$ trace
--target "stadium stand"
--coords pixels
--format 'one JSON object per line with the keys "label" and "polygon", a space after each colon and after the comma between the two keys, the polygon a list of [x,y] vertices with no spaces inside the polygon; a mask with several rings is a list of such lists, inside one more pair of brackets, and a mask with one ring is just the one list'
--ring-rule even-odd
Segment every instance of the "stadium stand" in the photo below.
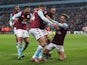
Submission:
{"label": "stadium stand", "polygon": [[[60,0],[46,0],[44,3],[44,0],[25,0],[27,1],[23,0],[6,0],[8,1],[4,0],[0,0],[0,31],[3,25],[5,26],[9,26],[8,20],[9,22],[9,15],[11,11],[12,13],[13,9],[13,8],[15,4],[19,4],[20,7],[23,8],[23,6],[27,5],[31,6],[31,9],[33,9],[33,7],[38,6],[40,4],[44,4],[48,7],[46,8],[49,9],[49,7],[54,6],[57,8],[56,18],[55,16],[56,20],[58,20],[58,17],[63,13],[65,13],[69,15],[70,17],[69,21],[68,22],[70,26],[69,30],[77,31],[81,31],[83,29],[81,28],[87,25],[87,0],[77,0],[79,1],[73,0],[68,0],[70,1],[66,0],[67,1],[63,0],[59,1]],[[50,4],[47,4],[48,3]]]}
{"label": "stadium stand", "polygon": [[[0,4],[4,5],[5,3],[5,5],[8,4],[16,4],[27,3],[40,2],[44,2],[44,0],[25,0],[27,1],[23,0],[6,0],[8,1],[5,0],[1,0],[1,3]],[[58,1],[58,0],[45,0],[45,2],[54,1]],[[59,1],[63,1],[64,0],[60,0]]]}

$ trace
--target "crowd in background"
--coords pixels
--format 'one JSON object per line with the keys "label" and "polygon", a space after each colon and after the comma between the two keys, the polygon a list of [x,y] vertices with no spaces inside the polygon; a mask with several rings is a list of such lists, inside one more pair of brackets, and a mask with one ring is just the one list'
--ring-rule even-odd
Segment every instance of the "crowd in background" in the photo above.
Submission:
{"label": "crowd in background", "polygon": [[[78,8],[57,8],[57,11],[55,15],[55,19],[58,20],[59,16],[64,13],[69,15],[70,17],[70,18],[67,23],[68,23],[70,28],[69,29],[69,30],[76,31],[81,31],[84,26],[87,26],[87,8],[83,8],[82,7]],[[9,23],[10,12],[6,12],[4,13],[0,13],[0,31],[2,31],[2,28],[5,27],[9,27],[10,28]],[[10,29],[8,30],[11,31]]]}
{"label": "crowd in background", "polygon": [[[25,0],[27,1],[23,0],[19,1],[21,0],[6,0],[8,1],[4,0],[0,0],[0,4],[3,4],[1,5],[6,4],[4,5],[9,4],[17,4],[26,3],[39,2],[44,2],[44,0]],[[63,1],[61,0],[45,0],[46,2],[51,1]]]}
{"label": "crowd in background", "polygon": [[77,31],[81,31],[82,29],[82,27],[87,26],[87,8],[71,8],[67,9],[61,9],[57,10],[57,11],[60,16],[61,13],[65,13],[69,15],[70,17],[69,21],[68,22],[69,26],[70,24],[70,30]]}

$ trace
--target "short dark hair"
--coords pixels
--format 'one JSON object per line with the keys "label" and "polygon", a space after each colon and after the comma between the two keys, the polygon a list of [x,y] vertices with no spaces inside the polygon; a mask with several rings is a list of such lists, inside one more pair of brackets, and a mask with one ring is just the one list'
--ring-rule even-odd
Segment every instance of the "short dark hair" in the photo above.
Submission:
{"label": "short dark hair", "polygon": [[24,9],[29,8],[31,7],[28,6],[24,6]]}
{"label": "short dark hair", "polygon": [[14,7],[15,7],[20,5],[14,5]]}
{"label": "short dark hair", "polygon": [[47,7],[43,4],[40,4],[39,7]]}
{"label": "short dark hair", "polygon": [[53,8],[57,8],[55,6],[51,6],[50,9]]}

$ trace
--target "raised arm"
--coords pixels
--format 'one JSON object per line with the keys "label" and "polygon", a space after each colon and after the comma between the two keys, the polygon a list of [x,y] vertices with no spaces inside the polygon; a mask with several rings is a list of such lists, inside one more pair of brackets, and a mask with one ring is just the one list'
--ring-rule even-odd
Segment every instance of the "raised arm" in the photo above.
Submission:
{"label": "raised arm", "polygon": [[[50,20],[54,23],[56,24],[52,24],[57,27],[58,26],[59,27],[66,29],[68,28],[68,25],[65,23],[60,23],[54,20]],[[57,23],[57,26],[56,25]]]}
{"label": "raised arm", "polygon": [[12,17],[12,20],[14,20],[19,17],[21,16],[21,12],[20,12],[16,14]]}
{"label": "raised arm", "polygon": [[52,22],[44,16],[43,12],[39,10],[38,13],[39,17],[45,22],[52,24]]}
{"label": "raised arm", "polygon": [[12,14],[10,14],[10,18],[9,22],[10,26],[13,26],[12,18]]}

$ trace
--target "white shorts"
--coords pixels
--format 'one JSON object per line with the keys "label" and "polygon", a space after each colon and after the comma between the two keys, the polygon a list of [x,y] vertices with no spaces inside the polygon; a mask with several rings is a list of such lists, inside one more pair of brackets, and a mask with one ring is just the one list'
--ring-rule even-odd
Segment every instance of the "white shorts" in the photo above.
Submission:
{"label": "white shorts", "polygon": [[45,35],[48,35],[48,31],[44,29],[42,31],[45,37]]}
{"label": "white shorts", "polygon": [[17,30],[15,26],[13,30],[15,35],[17,34]]}
{"label": "white shorts", "polygon": [[42,30],[38,28],[33,28],[29,30],[29,33],[33,35],[37,41],[40,37],[44,37]]}
{"label": "white shorts", "polygon": [[21,37],[24,38],[29,37],[28,32],[27,30],[19,29],[17,29],[17,37]]}
{"label": "white shorts", "polygon": [[63,51],[64,53],[64,47],[62,45],[58,45],[51,43],[45,48],[48,49],[50,51],[55,48],[56,48],[58,52],[59,52]]}

